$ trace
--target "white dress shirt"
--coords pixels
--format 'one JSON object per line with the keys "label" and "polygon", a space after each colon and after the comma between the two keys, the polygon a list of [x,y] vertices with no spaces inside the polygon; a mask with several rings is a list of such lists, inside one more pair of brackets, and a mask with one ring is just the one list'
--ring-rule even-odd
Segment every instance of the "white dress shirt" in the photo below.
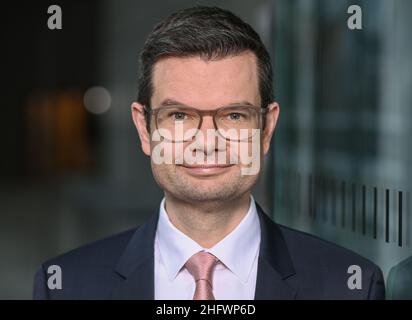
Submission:
{"label": "white dress shirt", "polygon": [[187,260],[194,254],[200,251],[206,251],[217,257],[224,264],[218,263],[215,269],[213,279],[213,293],[216,300],[226,300],[230,299],[249,300],[254,299],[257,273],[257,265],[261,236],[259,219],[252,195],[248,212],[235,229],[213,247],[208,249],[201,246],[175,227],[171,222],[165,210],[165,199],[161,201],[159,219],[155,239],[155,300],[167,299],[190,300],[194,297],[195,285],[194,279],[184,266]]}

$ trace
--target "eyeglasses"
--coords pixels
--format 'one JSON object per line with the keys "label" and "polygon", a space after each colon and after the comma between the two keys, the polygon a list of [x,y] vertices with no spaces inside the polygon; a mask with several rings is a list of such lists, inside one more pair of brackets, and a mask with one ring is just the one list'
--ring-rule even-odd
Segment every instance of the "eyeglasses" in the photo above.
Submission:
{"label": "eyeglasses", "polygon": [[[200,110],[190,107],[177,105],[175,106],[169,106],[152,109],[144,108],[146,113],[154,116],[156,128],[161,136],[165,139],[174,142],[182,142],[192,140],[201,127],[204,116],[208,115],[213,117],[214,127],[217,131],[224,139],[232,141],[244,141],[253,137],[261,126],[262,120],[261,116],[266,114],[267,109],[244,105],[238,105],[222,107],[214,110]],[[184,134],[177,134],[179,132]]]}

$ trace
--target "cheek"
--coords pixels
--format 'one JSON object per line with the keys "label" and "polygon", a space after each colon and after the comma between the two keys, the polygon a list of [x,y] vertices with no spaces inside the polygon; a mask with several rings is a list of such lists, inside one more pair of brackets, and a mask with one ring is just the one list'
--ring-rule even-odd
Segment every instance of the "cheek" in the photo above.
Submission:
{"label": "cheek", "polygon": [[152,138],[150,144],[150,150],[151,156],[150,156],[153,175],[156,181],[160,184],[162,184],[162,181],[165,180],[170,173],[169,172],[172,166],[170,165],[173,161],[171,154],[168,150],[171,149],[167,146],[171,144],[163,141],[157,141],[162,139],[159,139],[156,135],[152,133]]}
{"label": "cheek", "polygon": [[155,180],[158,185],[163,189],[169,189],[169,186],[173,185],[176,179],[176,173],[175,166],[171,165],[161,164],[156,164],[152,162],[151,163],[152,173]]}
{"label": "cheek", "polygon": [[[150,144],[151,154],[151,159],[152,163],[159,165],[169,165],[182,164],[184,146],[180,143],[175,143],[169,142],[160,138],[155,134]],[[161,139],[163,141],[157,141]]]}
{"label": "cheek", "polygon": [[258,136],[257,139],[253,139],[247,142],[237,142],[230,144],[227,152],[230,154],[231,158],[236,159],[240,165],[241,164],[246,165],[251,163],[253,161],[260,161],[262,152],[262,142]]}

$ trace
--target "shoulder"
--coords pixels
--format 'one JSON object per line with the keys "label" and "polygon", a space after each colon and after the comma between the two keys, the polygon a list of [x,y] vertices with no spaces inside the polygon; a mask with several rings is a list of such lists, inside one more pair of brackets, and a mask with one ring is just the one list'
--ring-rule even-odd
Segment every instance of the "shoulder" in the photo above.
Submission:
{"label": "shoulder", "polygon": [[52,265],[64,266],[74,268],[83,268],[89,265],[96,267],[100,266],[103,267],[112,267],[116,263],[126,247],[130,239],[136,230],[138,228],[134,228],[91,243],[72,250],[68,252],[48,260],[43,265],[46,267]]}
{"label": "shoulder", "polygon": [[411,256],[406,259],[402,261],[398,264],[394,266],[391,270],[392,272],[399,271],[405,271],[410,273],[412,278],[412,256]]}
{"label": "shoulder", "polygon": [[[113,269],[127,246],[136,229],[136,228],[109,237],[78,248],[48,260],[42,264],[34,276],[33,299],[108,299],[110,294],[109,289],[115,280],[115,275]],[[48,283],[52,279],[60,279],[61,287],[62,290],[51,290]]]}
{"label": "shoulder", "polygon": [[258,213],[260,213],[263,254],[263,259],[271,264],[272,268],[278,270],[283,278],[297,293],[296,299],[385,299],[385,290],[383,276],[379,267],[371,261],[352,251],[313,235],[284,226],[275,222],[258,206]]}
{"label": "shoulder", "polygon": [[311,257],[317,259],[323,263],[327,263],[331,265],[344,263],[345,264],[360,264],[368,268],[373,268],[377,266],[373,262],[358,254],[348,249],[305,232],[300,231],[278,224],[282,234],[287,244],[289,252],[294,259],[301,257],[302,259]]}
{"label": "shoulder", "polygon": [[[312,288],[315,286],[322,289],[324,298],[349,299],[359,298],[366,299],[383,299],[385,295],[384,283],[382,271],[375,263],[364,257],[350,250],[310,234],[292,229],[286,226],[278,225],[283,236],[296,272],[303,283]],[[349,283],[358,283],[361,290],[348,290]]]}
{"label": "shoulder", "polygon": [[387,285],[388,289],[388,297],[391,299],[412,299],[412,257],[409,257],[390,269],[388,277],[388,281]]}

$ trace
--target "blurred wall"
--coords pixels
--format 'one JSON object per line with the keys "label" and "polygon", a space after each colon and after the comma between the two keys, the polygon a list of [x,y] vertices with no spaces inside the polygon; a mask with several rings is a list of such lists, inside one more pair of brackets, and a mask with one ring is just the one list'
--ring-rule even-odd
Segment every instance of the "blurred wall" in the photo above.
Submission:
{"label": "blurred wall", "polygon": [[[385,1],[366,0],[358,1],[336,1],[312,0],[284,1],[275,1],[274,12],[274,50],[276,77],[274,89],[282,109],[275,145],[274,169],[275,173],[274,214],[277,221],[317,235],[351,249],[369,258],[379,265],[387,276],[391,268],[412,254],[410,238],[411,228],[411,207],[412,154],[410,146],[412,110],[412,77],[411,66],[412,48],[409,40],[410,36],[412,11],[411,2],[403,0]],[[362,8],[363,30],[350,30],[347,26],[347,7],[355,3]]]}

